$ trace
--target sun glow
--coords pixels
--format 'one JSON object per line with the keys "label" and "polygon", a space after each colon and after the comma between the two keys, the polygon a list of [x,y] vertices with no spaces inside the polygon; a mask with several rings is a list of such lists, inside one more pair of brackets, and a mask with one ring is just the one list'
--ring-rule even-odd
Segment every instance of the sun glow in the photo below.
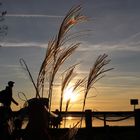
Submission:
{"label": "sun glow", "polygon": [[74,102],[77,100],[78,96],[78,94],[73,91],[73,87],[69,87],[71,88],[66,88],[64,94],[64,100],[67,101],[70,99],[73,103]]}
{"label": "sun glow", "polygon": [[72,120],[72,118],[73,117],[69,116],[68,115],[67,120]]}

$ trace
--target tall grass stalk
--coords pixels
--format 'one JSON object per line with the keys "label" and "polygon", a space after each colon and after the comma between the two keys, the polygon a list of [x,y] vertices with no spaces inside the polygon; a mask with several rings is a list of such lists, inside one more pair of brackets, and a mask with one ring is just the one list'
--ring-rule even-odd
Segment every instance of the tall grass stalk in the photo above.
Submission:
{"label": "tall grass stalk", "polygon": [[[83,87],[83,85],[85,82],[85,78],[81,79],[78,79],[75,83],[71,88],[72,88],[72,93],[75,94],[77,94],[81,92],[81,87]],[[67,114],[71,100],[71,98],[70,98],[66,101],[65,111],[66,117],[67,115]],[[64,128],[66,124],[66,119],[65,117],[64,124]],[[78,92],[78,89],[80,89],[80,92]],[[76,96],[77,95],[75,95],[75,96]]]}
{"label": "tall grass stalk", "polygon": [[[74,69],[75,69],[75,65],[72,67],[71,67],[66,71],[65,72],[62,76],[62,80],[61,91],[60,104],[60,112],[62,112],[63,103],[64,93],[65,89],[66,91],[66,87],[67,89],[69,85],[72,80],[75,76]],[[67,121],[64,121],[64,128],[65,126],[65,122]]]}
{"label": "tall grass stalk", "polygon": [[[112,70],[114,68],[105,69],[104,66],[106,66],[111,60],[106,58],[109,56],[106,54],[102,54],[104,55],[99,55],[94,64],[90,69],[89,76],[88,74],[87,81],[85,87],[84,98],[83,103],[82,112],[84,112],[86,102],[87,96],[89,92],[92,87],[97,81],[103,77],[105,76],[103,74],[108,71]],[[83,117],[81,119],[81,124],[82,126],[82,121]]]}
{"label": "tall grass stalk", "polygon": [[22,67],[26,72],[27,70],[27,72],[32,83],[36,91],[36,97],[39,97],[40,99],[40,97],[37,86],[36,85],[30,71],[24,59],[22,58],[21,57],[19,61]]}
{"label": "tall grass stalk", "polygon": [[62,104],[63,106],[63,97],[65,89],[66,89],[71,81],[75,76],[74,72],[75,66],[75,64],[72,68],[71,66],[67,71],[64,72],[66,73],[63,73],[62,78],[61,90],[60,103],[60,113],[62,110],[62,106],[63,108]]}
{"label": "tall grass stalk", "polygon": [[[72,8],[71,8],[68,13],[67,13],[60,26],[58,33],[58,35],[56,35],[54,39],[51,40],[48,44],[48,48],[47,48],[45,57],[41,66],[40,69],[37,80],[37,88],[39,92],[42,91],[42,95],[43,97],[44,87],[44,81],[45,83],[47,77],[48,82],[48,90],[49,106],[49,110],[51,110],[52,95],[53,91],[54,81],[56,75],[60,67],[65,61],[67,59],[71,56],[71,55],[77,48],[80,44],[81,43],[71,44],[67,47],[63,46],[69,41],[78,35],[77,32],[76,35],[72,34],[69,33],[72,28],[79,23],[80,23],[87,20],[87,18],[81,14],[81,9],[82,9],[80,5],[77,6]],[[79,33],[80,35],[80,32]]]}

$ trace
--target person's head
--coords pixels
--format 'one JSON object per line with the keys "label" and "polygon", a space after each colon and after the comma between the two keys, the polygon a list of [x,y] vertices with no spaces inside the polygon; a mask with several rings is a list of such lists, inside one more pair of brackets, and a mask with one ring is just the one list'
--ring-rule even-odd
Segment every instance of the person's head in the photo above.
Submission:
{"label": "person's head", "polygon": [[9,87],[13,87],[15,82],[11,81],[9,81],[8,84]]}

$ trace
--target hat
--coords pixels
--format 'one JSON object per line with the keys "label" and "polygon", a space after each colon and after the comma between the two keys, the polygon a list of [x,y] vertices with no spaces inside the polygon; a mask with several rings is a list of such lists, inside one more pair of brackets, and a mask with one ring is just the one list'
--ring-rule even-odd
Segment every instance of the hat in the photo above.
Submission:
{"label": "hat", "polygon": [[16,82],[11,81],[10,82],[9,80],[8,85],[12,85]]}

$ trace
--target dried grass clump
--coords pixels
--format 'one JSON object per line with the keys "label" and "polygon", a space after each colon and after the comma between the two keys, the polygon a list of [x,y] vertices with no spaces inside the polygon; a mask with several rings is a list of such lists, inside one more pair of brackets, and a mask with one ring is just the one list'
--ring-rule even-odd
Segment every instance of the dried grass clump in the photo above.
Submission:
{"label": "dried grass clump", "polygon": [[85,90],[84,95],[83,106],[82,111],[84,111],[86,100],[89,90],[91,89],[95,82],[96,82],[100,79],[106,75],[103,75],[104,73],[113,69],[114,68],[104,69],[104,65],[105,67],[111,60],[106,58],[109,56],[106,54],[102,54],[104,55],[99,55],[92,67],[91,66],[90,71],[88,76],[87,81],[85,85]]}
{"label": "dried grass clump", "polygon": [[[68,41],[74,37],[74,34],[69,34],[71,28],[72,28],[77,24],[79,23],[87,20],[87,18],[81,14],[81,6],[79,5],[69,10],[69,12],[68,12],[63,20],[59,30],[58,35],[48,43],[48,48],[47,48],[45,57],[41,66],[40,69],[37,80],[37,87],[39,94],[42,90],[42,95],[43,97],[44,88],[44,84],[47,77],[48,85],[48,97],[50,102],[49,103],[49,109],[51,109],[52,96],[53,90],[53,85],[55,77],[59,69],[64,62],[70,57],[80,44],[80,43],[73,44],[73,43],[71,44],[67,47],[64,46]],[[37,94],[36,95],[37,97]]]}
{"label": "dried grass clump", "polygon": [[[36,98],[39,98],[44,96],[44,90],[46,82],[47,82],[47,98],[49,99],[49,103],[48,110],[51,111],[52,97],[54,85],[54,81],[57,74],[60,68],[69,57],[73,54],[75,50],[79,47],[80,43],[72,43],[70,44],[67,42],[74,38],[79,36],[84,32],[78,32],[70,34],[70,30],[76,25],[82,22],[87,21],[87,17],[86,17],[81,14],[82,9],[80,5],[70,9],[68,13],[66,15],[61,24],[57,35],[51,40],[50,40],[46,49],[46,53],[43,61],[40,68],[37,79],[36,85],[27,66],[24,60],[22,58],[20,61],[21,64],[28,73],[35,88],[36,92]],[[89,73],[86,77],[82,79],[78,79],[73,86],[73,92],[79,89],[81,89],[82,93],[84,93],[84,95],[82,107],[82,111],[84,111],[86,103],[87,96],[90,90],[97,81],[103,77],[105,72],[112,70],[114,68],[107,69],[103,68],[112,60],[106,58],[109,56],[106,54],[102,54],[104,55],[99,55],[92,67],[90,69]],[[59,104],[60,113],[62,112],[64,91],[68,86],[75,76],[75,72],[74,71],[77,64],[70,66],[63,74],[62,77],[62,81],[60,97],[60,106]],[[68,99],[67,103],[66,101],[65,112],[67,112],[68,111],[71,100],[72,99]],[[82,118],[81,121],[82,123]]]}

